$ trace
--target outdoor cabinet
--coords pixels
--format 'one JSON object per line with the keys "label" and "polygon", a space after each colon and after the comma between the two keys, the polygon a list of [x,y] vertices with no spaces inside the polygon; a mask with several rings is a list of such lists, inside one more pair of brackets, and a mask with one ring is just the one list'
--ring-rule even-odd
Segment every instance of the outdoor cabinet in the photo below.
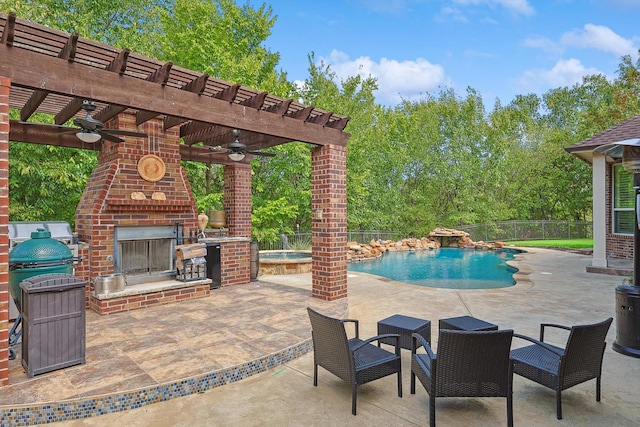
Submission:
{"label": "outdoor cabinet", "polygon": [[36,375],[79,364],[85,363],[86,336],[85,281],[69,274],[45,274],[23,280],[20,284],[22,291],[22,320],[23,324],[22,351],[22,364],[30,378]]}

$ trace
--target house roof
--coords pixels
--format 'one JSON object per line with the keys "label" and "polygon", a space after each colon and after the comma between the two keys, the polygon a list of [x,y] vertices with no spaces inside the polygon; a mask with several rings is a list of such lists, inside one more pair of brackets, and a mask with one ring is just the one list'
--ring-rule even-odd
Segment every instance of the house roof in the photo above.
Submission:
{"label": "house roof", "polygon": [[640,114],[634,117],[609,128],[603,131],[565,149],[568,152],[586,161],[591,164],[593,156],[593,150],[603,145],[630,139],[640,137]]}
{"label": "house roof", "polygon": [[[127,49],[119,49],[80,37],[77,33],[70,34],[17,18],[14,13],[0,14],[0,75],[11,80],[9,107],[20,110],[20,120],[10,120],[10,140],[52,145],[99,150],[102,142],[86,146],[66,127],[67,133],[61,132],[60,127],[71,119],[84,117],[82,102],[89,99],[96,105],[93,118],[105,122],[125,111],[136,115],[136,126],[157,117],[163,121],[164,129],[179,128],[182,159],[210,163],[228,164],[227,153],[210,148],[229,144],[234,140],[233,129],[241,130],[240,141],[251,151],[296,141],[317,145],[333,144],[345,146],[350,135],[343,131],[349,121],[347,117],[220,79],[137,54]],[[54,116],[56,125],[32,123],[36,111]]]}

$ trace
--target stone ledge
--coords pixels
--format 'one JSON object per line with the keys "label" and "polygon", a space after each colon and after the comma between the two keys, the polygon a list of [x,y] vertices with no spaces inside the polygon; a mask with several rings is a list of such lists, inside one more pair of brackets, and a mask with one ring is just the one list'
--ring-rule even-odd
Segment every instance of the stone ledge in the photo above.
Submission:
{"label": "stone ledge", "polygon": [[169,290],[186,288],[200,285],[211,284],[213,280],[206,278],[208,279],[203,279],[184,282],[177,280],[169,280],[126,286],[123,291],[113,292],[106,294],[96,294],[92,291],[92,297],[98,300],[105,300],[121,298],[129,296],[149,294]]}
{"label": "stone ledge", "polygon": [[210,279],[203,279],[186,282],[172,280],[129,286],[122,291],[98,296],[92,293],[89,298],[89,308],[99,314],[102,315],[136,310],[154,306],[176,303],[182,301],[210,297]]}

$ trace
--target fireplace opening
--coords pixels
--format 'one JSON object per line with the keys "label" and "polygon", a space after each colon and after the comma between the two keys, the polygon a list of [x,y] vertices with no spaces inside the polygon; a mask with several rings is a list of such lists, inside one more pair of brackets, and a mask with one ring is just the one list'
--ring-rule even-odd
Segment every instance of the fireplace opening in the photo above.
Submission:
{"label": "fireplace opening", "polygon": [[181,233],[181,226],[138,226],[134,227],[115,227],[114,273],[120,273],[126,276],[127,285],[131,285],[175,278],[175,248],[178,237]]}

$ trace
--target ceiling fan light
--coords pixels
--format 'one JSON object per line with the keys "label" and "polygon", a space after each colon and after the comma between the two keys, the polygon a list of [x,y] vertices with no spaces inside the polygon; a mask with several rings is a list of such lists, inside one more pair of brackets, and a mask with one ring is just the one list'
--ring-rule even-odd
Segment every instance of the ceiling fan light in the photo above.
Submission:
{"label": "ceiling fan light", "polygon": [[93,131],[83,131],[76,132],[76,136],[82,141],[86,143],[94,143],[100,140],[102,136],[98,133]]}
{"label": "ceiling fan light", "polygon": [[239,151],[233,151],[229,153],[228,156],[232,161],[240,161],[244,159],[245,158],[245,154],[243,152]]}
{"label": "ceiling fan light", "polygon": [[[226,147],[232,151],[228,154],[229,158],[233,161],[242,161],[245,157],[245,153],[246,145],[242,144],[236,139]],[[234,135],[235,135],[237,131],[234,131]]]}

